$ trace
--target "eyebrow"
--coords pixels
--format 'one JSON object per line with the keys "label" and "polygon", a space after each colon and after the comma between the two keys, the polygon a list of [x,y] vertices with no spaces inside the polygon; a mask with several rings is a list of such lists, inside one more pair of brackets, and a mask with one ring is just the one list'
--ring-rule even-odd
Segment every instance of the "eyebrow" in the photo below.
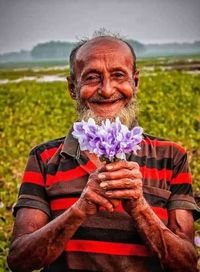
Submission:
{"label": "eyebrow", "polygon": [[90,73],[94,73],[99,74],[100,72],[100,71],[94,68],[87,68],[81,75],[81,77],[83,77]]}
{"label": "eyebrow", "polygon": [[[95,68],[92,68],[88,67],[81,75],[81,77],[83,77],[90,73],[94,73],[98,74],[102,72],[101,71]],[[121,71],[125,73],[127,73],[127,70],[117,66],[118,67],[114,67],[109,70],[109,72]]]}
{"label": "eyebrow", "polygon": [[120,71],[124,71],[122,72],[127,73],[127,70],[122,68],[123,67],[113,67],[115,68],[111,68],[110,70],[111,72]]}

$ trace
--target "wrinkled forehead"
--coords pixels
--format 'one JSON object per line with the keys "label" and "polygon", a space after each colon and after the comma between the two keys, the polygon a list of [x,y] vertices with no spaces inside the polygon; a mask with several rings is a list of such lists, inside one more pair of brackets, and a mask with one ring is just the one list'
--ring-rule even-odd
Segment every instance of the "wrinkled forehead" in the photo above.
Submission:
{"label": "wrinkled forehead", "polygon": [[111,37],[107,38],[103,37],[98,37],[100,38],[95,38],[87,42],[77,51],[75,59],[75,68],[76,72],[80,71],[85,65],[89,65],[90,61],[93,60],[103,59],[103,57],[109,58],[110,56],[110,61],[115,62],[118,60],[124,60],[125,64],[133,67],[134,62],[133,55],[130,49],[127,44],[120,40]]}

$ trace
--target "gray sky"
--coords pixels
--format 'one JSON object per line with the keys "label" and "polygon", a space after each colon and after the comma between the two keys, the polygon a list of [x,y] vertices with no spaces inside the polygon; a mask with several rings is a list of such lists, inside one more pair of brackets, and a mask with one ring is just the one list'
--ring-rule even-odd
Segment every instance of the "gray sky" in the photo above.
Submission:
{"label": "gray sky", "polygon": [[52,40],[73,41],[86,36],[91,36],[94,31],[104,27],[110,31],[120,33],[122,36],[146,43],[180,42],[200,40],[200,0],[0,0],[0,53],[12,51],[17,51],[21,49],[30,49],[38,43]]}

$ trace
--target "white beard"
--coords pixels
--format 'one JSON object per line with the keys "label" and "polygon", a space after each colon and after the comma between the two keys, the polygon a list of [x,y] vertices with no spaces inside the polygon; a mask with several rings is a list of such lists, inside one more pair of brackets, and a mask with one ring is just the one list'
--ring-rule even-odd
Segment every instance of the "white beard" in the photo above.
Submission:
{"label": "white beard", "polygon": [[111,121],[115,121],[116,117],[120,117],[119,118],[122,124],[126,125],[129,129],[132,129],[137,123],[136,115],[137,111],[137,107],[136,98],[135,95],[128,104],[122,109],[120,111],[118,115],[119,116],[111,117],[112,116],[101,117],[94,114],[94,112],[81,103],[80,99],[77,100],[77,109],[80,119],[81,120],[88,121],[89,118],[93,118],[94,119],[96,124],[101,125],[102,121],[105,121],[105,119],[109,119]]}

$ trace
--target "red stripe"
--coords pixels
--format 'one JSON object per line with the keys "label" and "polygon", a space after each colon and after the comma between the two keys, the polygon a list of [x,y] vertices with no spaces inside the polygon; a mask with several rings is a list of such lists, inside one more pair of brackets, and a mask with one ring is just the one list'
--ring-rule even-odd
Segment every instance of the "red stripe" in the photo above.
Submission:
{"label": "red stripe", "polygon": [[186,150],[182,147],[181,146],[174,142],[168,141],[160,141],[156,139],[154,140],[148,139],[150,138],[147,138],[143,139],[142,143],[152,145],[155,147],[170,146],[177,148],[181,153],[185,154],[186,152]]}
{"label": "red stripe", "polygon": [[163,220],[168,220],[168,214],[167,209],[159,207],[151,206],[152,209],[159,218]]}
{"label": "red stripe", "polygon": [[192,178],[190,173],[181,173],[176,176],[178,177],[173,178],[171,182],[171,184],[179,184],[184,183],[191,184],[192,182]]}
{"label": "red stripe", "polygon": [[[56,199],[51,201],[50,204],[51,210],[53,211],[67,209],[73,205],[78,199],[79,198],[64,198],[60,199]],[[160,207],[150,206],[155,213],[159,218],[163,220],[167,220],[168,218],[168,214],[166,209]],[[116,207],[115,211],[120,212],[125,212],[121,203],[121,201],[117,207]],[[100,210],[105,210],[105,209],[101,207]]]}
{"label": "red stripe", "polygon": [[[73,169],[66,171],[59,171],[53,176],[48,174],[47,177],[47,185],[52,185],[50,184],[55,183],[61,181],[70,181],[70,180],[78,178],[85,175],[88,171],[89,172],[96,170],[96,166],[90,161],[85,165],[81,165]],[[145,166],[141,167],[140,168],[141,172],[143,176],[143,178],[155,179],[158,180],[162,179],[167,180],[171,180],[172,172],[172,170],[169,170],[165,169],[159,170],[155,168],[149,168]]]}
{"label": "red stripe", "polygon": [[88,161],[87,164],[81,165],[79,166],[82,168],[88,173],[90,173],[96,171],[97,167],[96,166],[92,161]]}
{"label": "red stripe", "polygon": [[42,175],[40,175],[42,174],[38,172],[26,171],[24,174],[22,181],[23,183],[27,182],[28,184],[29,182],[32,183],[37,184],[43,186],[44,186],[44,180]]}
{"label": "red stripe", "polygon": [[[155,213],[159,218],[163,220],[167,220],[168,218],[168,214],[167,209],[159,207],[151,206],[150,206]],[[121,201],[117,207],[116,207],[115,211],[122,212],[124,212],[123,205],[122,207]]]}
{"label": "red stripe", "polygon": [[50,204],[51,210],[55,211],[56,210],[61,210],[66,209],[73,205],[78,199],[79,198],[64,198],[60,199],[56,199],[51,201]]}
{"label": "red stripe", "polygon": [[43,151],[40,155],[43,162],[45,162],[49,159],[55,154],[59,147],[53,147],[55,148],[48,149]]}
{"label": "red stripe", "polygon": [[142,245],[132,244],[115,243],[109,242],[96,241],[82,240],[71,240],[67,242],[65,249],[65,251],[72,252],[84,252],[108,254],[120,255],[129,256],[149,256],[151,255],[149,251],[146,247]]}
{"label": "red stripe", "polygon": [[169,181],[171,180],[172,174],[172,170],[169,170],[165,169],[159,170],[155,168],[149,168],[146,166],[142,166],[144,167],[140,167],[141,172],[143,176],[143,178],[150,179],[154,179],[159,180],[163,179]]}
{"label": "red stripe", "polygon": [[85,175],[86,175],[87,171],[92,171],[92,169],[96,170],[96,166],[90,161],[88,161],[87,164],[83,165],[81,165],[73,169],[65,171],[60,171],[56,172],[56,175],[53,175],[47,174],[47,181],[46,183],[48,187],[54,183],[60,182],[60,181],[64,182],[71,181],[77,178],[79,178]]}

